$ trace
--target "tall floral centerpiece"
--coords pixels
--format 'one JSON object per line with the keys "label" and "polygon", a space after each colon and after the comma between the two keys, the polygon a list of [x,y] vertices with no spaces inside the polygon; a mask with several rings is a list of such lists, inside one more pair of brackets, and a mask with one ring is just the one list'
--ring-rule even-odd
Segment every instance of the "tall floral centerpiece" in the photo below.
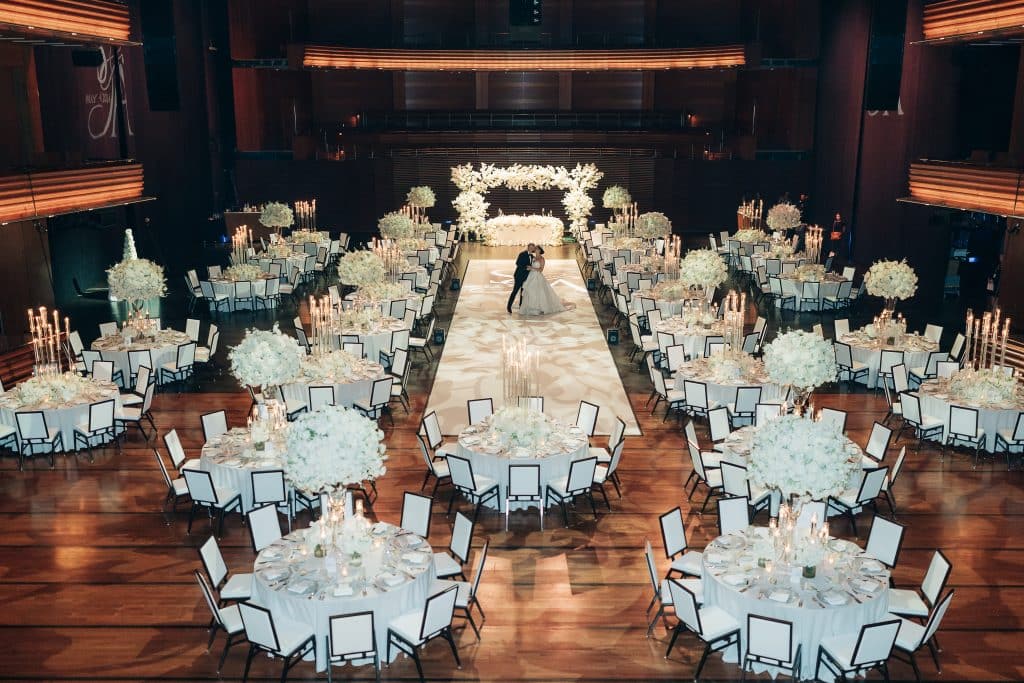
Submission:
{"label": "tall floral centerpiece", "polygon": [[263,225],[275,229],[276,234],[280,234],[283,228],[290,227],[294,222],[294,212],[287,204],[279,202],[268,202],[263,208],[259,217],[259,222]]}
{"label": "tall floral centerpiece", "polygon": [[800,225],[802,221],[801,213],[798,207],[788,202],[781,202],[769,209],[766,222],[769,227],[774,231],[785,231],[796,227]]}
{"label": "tall floral centerpiece", "polygon": [[287,446],[283,461],[285,476],[296,489],[312,494],[321,492],[336,493],[350,485],[379,478],[385,474],[386,447],[383,434],[375,422],[354,410],[340,406],[326,406],[319,411],[302,414],[291,424],[286,440]]}
{"label": "tall floral centerpiece", "polygon": [[681,261],[679,271],[679,280],[684,283],[707,291],[713,290],[726,280],[728,276],[728,269],[720,255],[715,251],[708,249],[690,250]]}
{"label": "tall floral centerpiece", "polygon": [[612,209],[614,219],[617,215],[632,204],[633,200],[627,189],[619,185],[614,185],[607,188],[604,193],[602,199],[602,204],[604,208]]}
{"label": "tall floral centerpiece", "polygon": [[635,236],[645,239],[654,239],[663,238],[670,234],[672,230],[672,226],[671,222],[666,215],[660,212],[646,212],[638,216],[636,220],[635,232]]}
{"label": "tall floral centerpiece", "polygon": [[362,287],[377,282],[385,282],[387,273],[385,266],[380,257],[372,251],[363,249],[348,252],[339,259],[337,268],[340,282],[347,285]]}
{"label": "tall floral centerpiece", "polygon": [[765,348],[763,360],[768,377],[774,383],[791,387],[795,395],[794,401],[795,411],[801,413],[814,389],[825,383],[835,381],[837,370],[833,348],[824,338],[817,334],[798,330],[794,330],[780,335]]}
{"label": "tall floral centerpiece", "polygon": [[896,300],[904,300],[914,296],[917,288],[918,278],[915,271],[905,260],[898,261],[884,260],[875,261],[864,276],[864,288],[869,295],[881,297],[885,300],[885,310],[891,315],[894,310]]}
{"label": "tall floral centerpiece", "polygon": [[276,323],[272,330],[249,329],[240,343],[229,350],[230,370],[233,376],[243,385],[261,388],[261,395],[267,387],[288,383],[300,373],[303,352],[294,339],[282,333]]}
{"label": "tall floral centerpiece", "polygon": [[110,296],[115,299],[130,301],[135,317],[142,317],[142,309],[146,300],[166,295],[166,280],[163,267],[147,259],[141,259],[137,257],[133,236],[130,229],[125,231],[124,257],[122,261],[107,270],[109,291]]}
{"label": "tall floral centerpiece", "polygon": [[422,218],[426,218],[426,209],[433,207],[436,202],[436,195],[431,187],[425,185],[412,187],[407,194],[406,200],[409,206],[413,207],[417,213],[417,217]]}
{"label": "tall floral centerpiece", "polygon": [[395,240],[411,238],[415,233],[415,223],[409,216],[399,212],[389,212],[379,219],[378,224],[378,228],[382,237]]}

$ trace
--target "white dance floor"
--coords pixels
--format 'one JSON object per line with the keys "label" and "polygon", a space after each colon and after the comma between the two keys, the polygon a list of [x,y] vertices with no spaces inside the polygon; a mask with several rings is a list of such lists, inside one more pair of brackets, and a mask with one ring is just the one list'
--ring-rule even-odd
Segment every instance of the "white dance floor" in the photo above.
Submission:
{"label": "white dance floor", "polygon": [[576,309],[549,316],[527,317],[514,312],[510,317],[505,309],[512,287],[513,260],[472,260],[468,265],[427,408],[436,411],[444,434],[456,434],[468,425],[467,400],[492,397],[497,410],[502,406],[502,338],[507,332],[520,336],[539,351],[538,393],[545,398],[545,413],[573,423],[581,398],[600,405],[597,433],[609,434],[617,415],[626,422],[626,435],[639,435],[640,431],[576,262],[572,260],[548,260],[545,274],[562,300],[576,304]]}

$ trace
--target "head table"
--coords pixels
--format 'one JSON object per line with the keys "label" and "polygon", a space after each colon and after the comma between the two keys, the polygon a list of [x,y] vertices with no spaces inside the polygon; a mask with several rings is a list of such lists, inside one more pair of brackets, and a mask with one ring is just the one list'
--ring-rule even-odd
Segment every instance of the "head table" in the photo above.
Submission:
{"label": "head table", "polygon": [[252,591],[254,601],[268,608],[275,617],[284,617],[313,627],[316,635],[316,669],[321,672],[327,668],[326,640],[331,616],[366,611],[373,611],[378,652],[382,661],[387,661],[387,626],[394,619],[408,612],[423,608],[436,578],[432,549],[424,539],[385,522],[378,522],[368,530],[372,541],[359,563],[346,554],[333,552],[322,558],[315,557],[316,532],[312,528],[295,531],[262,550],[255,561]]}
{"label": "head table", "polygon": [[121,370],[127,383],[130,375],[129,351],[149,351],[153,365],[152,369],[154,381],[160,382],[159,368],[166,363],[174,363],[177,358],[177,350],[180,345],[189,343],[191,339],[183,332],[170,329],[155,331],[152,337],[132,339],[131,343],[127,343],[125,337],[120,333],[100,337],[92,343],[92,350],[100,352],[103,360],[113,361],[116,370]]}
{"label": "head table", "polygon": [[[763,527],[748,527],[740,532],[718,537],[708,544],[702,555],[704,605],[722,608],[740,623],[742,643],[747,643],[747,616],[751,614],[788,621],[793,623],[794,646],[801,646],[801,675],[806,680],[815,680],[815,665],[821,641],[827,637],[858,631],[861,626],[883,619],[888,611],[889,571],[875,559],[864,557],[856,543],[830,537],[824,545],[824,559],[817,567],[815,578],[802,578],[800,567],[792,568],[778,561],[758,562],[770,537],[770,530]],[[765,665],[753,665],[754,673],[770,672],[773,676],[778,672]],[[724,661],[735,661],[735,649],[727,648],[724,652]]]}
{"label": "head table", "polygon": [[[499,486],[499,496],[503,501],[509,480],[508,469],[510,465],[539,465],[542,496],[547,483],[568,475],[572,460],[588,457],[589,445],[586,435],[574,425],[568,425],[543,415],[543,420],[551,434],[536,443],[521,446],[510,445],[505,435],[494,427],[493,414],[476,425],[469,426],[459,434],[457,454],[469,460],[472,464],[474,476],[481,475],[494,480]],[[515,503],[513,509],[528,507],[527,503]]]}

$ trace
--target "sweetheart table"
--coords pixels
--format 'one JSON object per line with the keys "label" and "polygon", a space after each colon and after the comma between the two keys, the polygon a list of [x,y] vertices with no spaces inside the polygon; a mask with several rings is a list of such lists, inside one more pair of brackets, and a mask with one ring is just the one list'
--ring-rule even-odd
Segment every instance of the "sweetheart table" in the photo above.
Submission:
{"label": "sweetheart table", "polygon": [[534,215],[501,215],[487,220],[481,232],[484,243],[490,246],[524,246],[530,243],[547,246],[561,245],[564,232],[564,223],[554,216]]}

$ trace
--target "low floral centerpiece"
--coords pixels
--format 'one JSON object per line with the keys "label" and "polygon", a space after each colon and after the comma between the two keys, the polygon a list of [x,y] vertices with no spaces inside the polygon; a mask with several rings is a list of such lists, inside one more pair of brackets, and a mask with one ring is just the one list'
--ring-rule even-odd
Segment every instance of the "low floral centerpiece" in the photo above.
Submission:
{"label": "low floral centerpiece", "polygon": [[825,269],[823,265],[817,264],[804,264],[797,267],[793,272],[792,278],[802,282],[821,282],[825,276]]}
{"label": "low floral centerpiece", "polygon": [[698,287],[707,291],[712,290],[725,281],[728,276],[728,269],[722,258],[717,252],[710,249],[699,249],[689,251],[681,261],[679,275],[680,282],[694,287]]}
{"label": "low floral centerpiece", "polygon": [[891,311],[895,308],[895,300],[904,300],[914,296],[917,288],[918,278],[915,271],[905,260],[898,261],[881,260],[874,262],[864,276],[864,283],[865,291],[870,295],[885,299],[885,309]]}
{"label": "low floral centerpiece", "polygon": [[59,405],[88,402],[95,397],[100,388],[93,380],[71,372],[55,375],[42,375],[30,378],[17,385],[11,392],[14,397],[18,407],[28,407],[39,406],[43,404]]}
{"label": "low floral centerpiece", "polygon": [[359,287],[355,295],[360,299],[372,302],[384,302],[404,298],[409,295],[409,290],[405,282],[398,282],[376,281]]}
{"label": "low floral centerpiece", "polygon": [[764,350],[763,358],[766,372],[771,382],[791,387],[796,394],[794,401],[798,411],[802,409],[812,391],[824,383],[835,381],[837,370],[833,348],[824,338],[817,334],[800,330],[794,330],[779,335]]}
{"label": "low floral centerpiece", "polygon": [[386,268],[380,257],[370,250],[361,249],[348,252],[339,259],[337,268],[340,282],[344,284],[359,287],[365,286],[375,282],[383,282],[386,277]]}
{"label": "low floral centerpiece", "polygon": [[757,229],[741,229],[732,235],[731,239],[744,243],[750,243],[754,244],[766,242],[769,240],[768,236],[764,231]]}
{"label": "low floral centerpiece", "polygon": [[378,329],[384,316],[379,307],[375,306],[368,307],[359,307],[343,310],[337,314],[337,319],[338,329],[343,330],[347,333],[354,331],[357,332],[369,332]]}
{"label": "low floral centerpiece", "polygon": [[792,257],[795,252],[795,248],[792,242],[785,240],[777,241],[773,240],[769,242],[766,250],[762,254],[765,258],[786,259]]}
{"label": "low floral centerpiece", "polygon": [[267,255],[273,258],[287,258],[295,254],[295,252],[291,245],[286,243],[275,243],[268,245],[266,252]]}
{"label": "low floral centerpiece", "polygon": [[541,412],[522,406],[506,406],[495,412],[491,418],[490,428],[506,448],[536,448],[549,439],[553,433],[553,428],[547,417]]}
{"label": "low floral centerpiece", "polygon": [[403,213],[399,212],[389,212],[378,220],[378,228],[382,237],[390,239],[401,239],[410,238],[415,235],[415,224],[411,218]]}
{"label": "low floral centerpiece", "polygon": [[287,240],[293,244],[318,243],[321,241],[322,237],[320,233],[315,231],[301,229],[292,231]]}
{"label": "low floral centerpiece", "polygon": [[375,422],[348,408],[340,406],[326,406],[319,411],[302,414],[291,424],[287,435],[283,466],[286,478],[297,489],[308,493],[337,492],[349,485],[379,478],[385,474],[386,447],[383,433]]}
{"label": "low floral centerpiece", "polygon": [[786,501],[794,496],[813,500],[825,500],[842,492],[861,465],[859,456],[855,456],[848,450],[846,437],[827,423],[819,422],[794,415],[784,415],[755,428],[748,465],[748,477],[753,483],[766,488],[778,490]]}
{"label": "low floral centerpiece", "polygon": [[769,209],[766,220],[767,225],[774,231],[782,231],[791,229],[800,225],[802,221],[800,209],[793,204],[786,202],[781,202]]}
{"label": "low floral centerpiece", "polygon": [[681,279],[677,280],[666,280],[658,283],[651,288],[651,296],[657,300],[670,301],[677,301],[687,299],[701,298],[701,294],[695,291],[690,284]]}
{"label": "low floral centerpiece", "polygon": [[294,222],[294,213],[291,207],[284,203],[278,202],[269,202],[264,205],[258,220],[263,225],[274,229],[279,235],[283,228],[290,227]]}
{"label": "low floral centerpiece", "polygon": [[672,226],[671,222],[666,215],[660,212],[647,212],[637,216],[635,224],[634,235],[644,239],[654,239],[666,237],[672,230]]}
{"label": "low floral centerpiece", "polygon": [[272,330],[249,329],[241,342],[229,351],[230,369],[233,376],[243,385],[264,388],[271,386],[285,384],[293,380],[299,373],[301,360],[304,354],[295,339],[283,334],[276,323]]}
{"label": "low floral centerpiece", "polygon": [[261,279],[265,273],[260,267],[252,264],[237,264],[224,269],[223,274],[226,279],[237,282],[240,281],[251,281]]}
{"label": "low floral centerpiece", "polygon": [[410,206],[423,209],[433,207],[436,202],[436,197],[434,192],[430,186],[414,186],[408,191],[406,201]]}
{"label": "low floral centerpiece", "polygon": [[949,392],[954,399],[968,403],[992,405],[1010,405],[1017,403],[1018,387],[1017,379],[997,368],[989,368],[976,370],[971,368],[965,368],[954,374],[949,380]]}
{"label": "low floral centerpiece", "polygon": [[724,384],[754,377],[761,369],[761,363],[748,354],[742,353],[729,352],[710,356],[700,360],[706,368],[710,377],[717,383]]}

